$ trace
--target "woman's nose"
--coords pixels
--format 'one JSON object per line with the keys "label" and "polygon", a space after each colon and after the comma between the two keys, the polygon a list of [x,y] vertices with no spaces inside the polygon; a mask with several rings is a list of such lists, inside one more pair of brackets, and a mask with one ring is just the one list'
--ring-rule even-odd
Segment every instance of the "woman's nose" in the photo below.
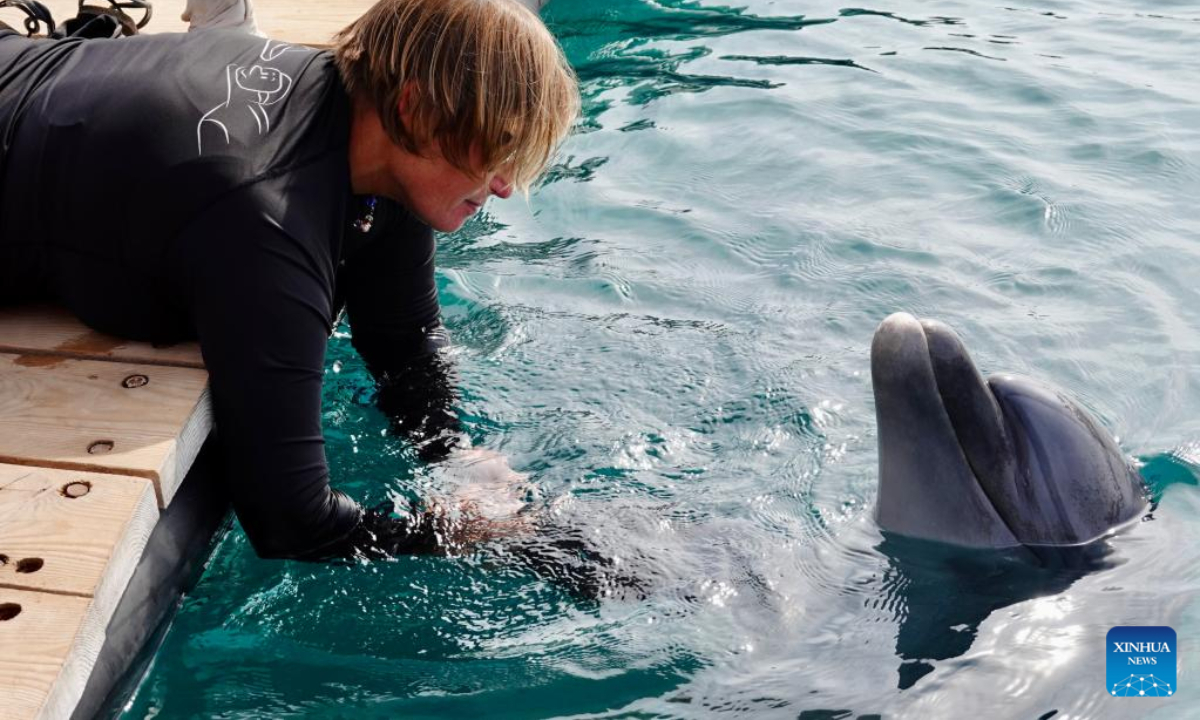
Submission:
{"label": "woman's nose", "polygon": [[489,189],[491,194],[496,196],[502,199],[506,199],[511,196],[513,187],[504,175],[498,174],[492,177]]}

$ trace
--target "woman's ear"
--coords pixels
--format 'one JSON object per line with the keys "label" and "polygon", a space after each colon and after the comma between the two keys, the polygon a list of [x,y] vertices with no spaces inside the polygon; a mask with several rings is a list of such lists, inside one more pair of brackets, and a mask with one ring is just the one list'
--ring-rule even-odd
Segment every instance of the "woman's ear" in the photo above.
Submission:
{"label": "woman's ear", "polygon": [[414,82],[409,80],[403,87],[400,93],[397,103],[397,109],[402,125],[411,132],[418,98],[418,91]]}

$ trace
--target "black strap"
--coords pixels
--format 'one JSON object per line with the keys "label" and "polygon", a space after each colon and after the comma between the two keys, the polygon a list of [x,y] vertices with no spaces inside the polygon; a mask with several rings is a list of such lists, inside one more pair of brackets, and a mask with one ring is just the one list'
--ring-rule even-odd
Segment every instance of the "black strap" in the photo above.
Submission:
{"label": "black strap", "polygon": [[129,16],[118,10],[85,5],[80,7],[79,14],[63,23],[63,34],[67,37],[79,37],[87,39],[116,38],[122,36],[134,36],[137,32],[137,25]]}
{"label": "black strap", "polygon": [[[132,35],[137,31],[145,27],[152,17],[152,3],[148,0],[107,0],[109,7],[105,8],[87,4],[87,0],[79,0],[79,15],[88,12],[93,14],[97,11],[106,11],[127,18],[134,30],[125,34]],[[143,12],[142,18],[134,22],[126,10],[139,10]]]}
{"label": "black strap", "polygon": [[[49,9],[43,4],[37,0],[0,0],[0,8],[11,7],[22,10],[26,15],[24,26],[28,36],[32,37],[39,34],[50,35],[54,33],[56,27]],[[46,30],[42,34],[41,29],[42,24],[46,25]]]}
{"label": "black strap", "polygon": [[[80,0],[78,15],[66,21],[61,28],[54,21],[50,10],[40,0],[0,0],[0,8],[9,7],[20,9],[26,16],[23,23],[27,36],[64,37],[80,37],[88,39],[133,36],[148,23],[152,15],[152,7],[149,0],[107,0],[109,7],[86,4],[86,0]],[[127,9],[143,10],[142,18],[136,21],[127,13]],[[12,28],[0,22],[0,30]]]}

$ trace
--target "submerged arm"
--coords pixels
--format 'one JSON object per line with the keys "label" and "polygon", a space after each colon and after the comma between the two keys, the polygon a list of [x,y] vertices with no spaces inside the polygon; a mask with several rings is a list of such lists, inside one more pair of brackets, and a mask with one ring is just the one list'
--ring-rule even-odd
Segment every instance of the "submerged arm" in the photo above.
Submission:
{"label": "submerged arm", "polygon": [[[178,235],[169,259],[182,303],[190,312],[209,374],[223,473],[237,516],[257,554],[264,558],[326,559],[441,551],[437,516],[414,511],[400,517],[362,507],[330,486],[321,421],[321,391],[328,332],[333,306],[334,265],[328,251],[328,235],[338,229],[273,217],[266,211],[284,190],[265,181],[233,192],[210,207]],[[295,182],[295,186],[316,187],[329,168],[313,165],[314,183]]]}
{"label": "submerged arm", "polygon": [[[541,575],[551,579],[583,597],[598,598],[635,583],[617,571],[612,560],[600,553],[578,528],[554,526],[552,516],[516,514],[524,501],[512,493],[523,477],[512,471],[502,454],[470,447],[455,409],[457,400],[455,368],[442,350],[449,340],[441,325],[434,269],[435,242],[432,230],[398,206],[380,198],[376,203],[369,232],[350,230],[339,285],[343,287],[354,345],[377,380],[377,405],[388,417],[392,431],[414,443],[424,462],[444,462],[472,482],[456,500],[466,508],[455,526],[441,512],[416,516],[415,532],[403,527],[398,538],[402,544],[432,533],[431,552],[503,535],[511,540],[506,546],[512,554]],[[387,536],[387,521],[378,513],[370,515],[359,532]],[[498,511],[499,519],[486,520],[477,513],[485,506]],[[360,201],[359,218],[367,213],[366,201]],[[437,538],[450,542],[450,547],[437,548]]]}
{"label": "submerged arm", "polygon": [[[343,290],[354,345],[376,380],[376,403],[388,418],[392,432],[413,442],[422,461],[444,463],[450,471],[473,485],[452,504],[463,511],[464,524],[479,523],[452,534],[474,536],[491,532],[479,514],[483,508],[511,508],[514,504],[509,496],[523,477],[512,471],[503,455],[471,446],[455,408],[458,399],[455,368],[443,350],[449,340],[441,324],[434,267],[435,241],[433,231],[397,204],[381,198],[375,201],[373,213],[367,200],[360,200],[359,217],[371,216],[370,228],[366,232],[356,229],[349,231],[339,283]],[[502,531],[500,520],[492,529]]]}
{"label": "submerged arm", "polygon": [[454,368],[442,350],[449,342],[441,323],[434,269],[435,243],[433,231],[393,202],[379,198],[370,212],[364,200],[360,211],[372,215],[368,231],[349,230],[338,282],[343,291],[351,328],[353,345],[363,358],[377,383],[377,404],[389,419],[392,431],[415,444],[423,461],[443,460],[463,440],[463,429],[454,408],[457,398]]}

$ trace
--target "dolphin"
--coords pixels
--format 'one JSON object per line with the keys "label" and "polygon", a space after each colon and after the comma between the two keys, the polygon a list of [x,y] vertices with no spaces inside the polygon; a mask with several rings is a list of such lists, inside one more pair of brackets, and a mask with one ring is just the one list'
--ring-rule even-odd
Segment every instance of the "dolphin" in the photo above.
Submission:
{"label": "dolphin", "polygon": [[875,333],[871,349],[871,370],[877,417],[879,466],[876,520],[883,531],[970,548],[1029,548],[1039,555],[1038,548],[1086,545],[1145,512],[1149,504],[1140,477],[1118,450],[1112,437],[1077,403],[1061,391],[1037,380],[1006,374],[983,378],[957,334],[943,323],[897,312],[884,320]]}

